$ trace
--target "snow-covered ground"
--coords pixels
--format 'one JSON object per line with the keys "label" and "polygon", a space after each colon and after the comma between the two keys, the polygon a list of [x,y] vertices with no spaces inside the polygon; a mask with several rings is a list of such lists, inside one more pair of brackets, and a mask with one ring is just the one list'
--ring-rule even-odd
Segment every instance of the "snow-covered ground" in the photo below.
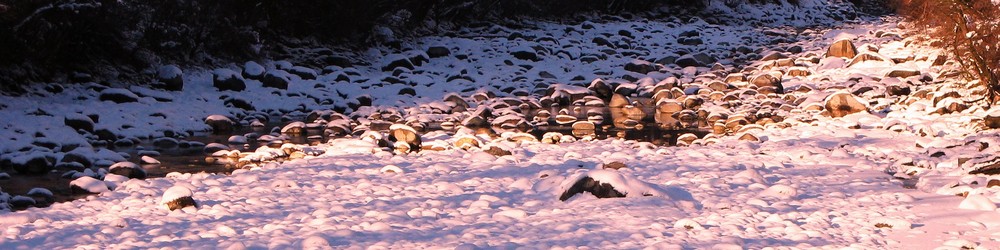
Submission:
{"label": "snow-covered ground", "polygon": [[[496,248],[685,249],[838,248],[873,249],[897,248],[1000,249],[999,189],[987,187],[993,177],[968,173],[996,162],[1000,132],[986,129],[981,120],[992,111],[965,102],[976,97],[952,71],[956,65],[934,63],[943,53],[912,42],[893,20],[869,18],[860,23],[835,22],[825,1],[802,1],[805,7],[771,6],[770,11],[741,12],[714,5],[731,16],[685,20],[597,20],[578,23],[534,23],[522,31],[497,26],[466,30],[453,37],[428,37],[407,43],[404,50],[371,49],[365,57],[372,65],[310,69],[284,62],[242,63],[223,70],[191,70],[182,74],[185,84],[180,92],[141,87],[123,89],[93,84],[36,87],[43,94],[0,98],[0,160],[23,165],[40,156],[61,162],[69,156],[86,158],[95,167],[133,159],[93,144],[99,140],[124,143],[167,136],[182,137],[211,128],[204,120],[223,121],[227,116],[249,125],[264,115],[304,115],[313,110],[340,109],[353,120],[326,123],[363,130],[376,120],[398,114],[402,122],[463,121],[489,110],[497,120],[519,115],[497,103],[542,103],[581,94],[595,95],[593,81],[600,78],[623,91],[652,96],[656,87],[677,78],[679,95],[670,97],[680,104],[701,97],[697,110],[728,117],[749,116],[759,125],[744,124],[725,134],[698,138],[681,148],[618,139],[592,140],[567,137],[559,144],[514,139],[517,134],[477,135],[436,131],[421,135],[422,145],[441,149],[402,154],[377,146],[369,136],[338,138],[316,146],[288,145],[257,150],[243,158],[264,159],[297,154],[291,161],[253,164],[230,175],[174,173],[165,178],[133,179],[101,170],[80,173],[81,189],[107,191],[84,199],[16,212],[0,211],[0,248],[268,248]],[[287,89],[266,87],[263,80],[245,80],[245,91],[217,90],[212,77],[264,72],[289,80]],[[625,198],[599,199],[587,193],[568,196],[588,178],[611,186]],[[841,106],[823,107],[839,92],[863,105],[861,111],[838,118]],[[852,58],[826,57],[828,47],[843,38],[853,43],[861,55]],[[774,72],[784,93],[769,94],[753,80]],[[188,195],[198,205],[170,211],[165,204]],[[470,104],[469,111],[457,110],[451,92]],[[470,137],[481,145],[465,149],[455,143]],[[487,147],[503,148],[512,155],[495,157]],[[624,169],[601,169],[613,162],[625,163]],[[165,78],[178,72],[170,68],[161,71]],[[3,193],[0,202],[16,199]],[[241,109],[245,102],[257,111]]]}

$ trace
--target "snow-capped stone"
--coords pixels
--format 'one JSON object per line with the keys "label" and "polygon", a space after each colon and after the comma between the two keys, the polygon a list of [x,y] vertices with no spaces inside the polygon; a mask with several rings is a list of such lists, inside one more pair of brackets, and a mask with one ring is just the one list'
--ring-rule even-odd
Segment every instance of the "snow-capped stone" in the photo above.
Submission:
{"label": "snow-capped stone", "polygon": [[264,87],[276,88],[277,89],[287,90],[292,80],[289,73],[283,70],[273,70],[265,73],[263,77],[260,80]]}
{"label": "snow-capped stone", "polygon": [[993,202],[986,196],[978,194],[970,194],[959,204],[958,208],[962,209],[975,210],[993,211],[997,209],[997,205]]}
{"label": "snow-capped stone", "polygon": [[197,204],[193,198],[193,192],[187,187],[178,185],[165,190],[161,198],[160,204],[165,205],[170,211],[180,209],[191,206],[192,207],[197,207]]}
{"label": "snow-capped stone", "polygon": [[[125,161],[121,162],[118,162],[112,165],[108,168],[108,172],[110,173],[128,177],[128,178],[139,179],[146,179],[147,175],[146,171],[140,166],[132,162]],[[155,163],[143,163],[146,164],[157,164]],[[143,156],[144,159],[149,156]],[[145,159],[142,160],[145,162]]]}
{"label": "snow-capped stone", "polygon": [[246,89],[246,84],[244,79],[240,75],[240,74],[232,70],[222,68],[224,69],[217,69],[213,71],[213,87],[220,91],[242,91]]}
{"label": "snow-capped stone", "polygon": [[33,188],[27,192],[26,196],[33,198],[36,206],[42,207],[46,207],[50,205],[55,202],[55,198],[53,193],[49,190],[44,188]]}
{"label": "snow-capped stone", "polygon": [[253,61],[249,61],[244,64],[242,76],[247,79],[251,79],[258,80],[262,77],[265,72],[265,68],[261,65]]}
{"label": "snow-capped stone", "polygon": [[665,192],[652,184],[639,180],[634,177],[625,175],[618,171],[602,169],[597,169],[575,174],[566,178],[560,185],[560,190],[563,190],[559,196],[560,201],[565,201],[578,194],[586,192],[600,198],[634,197],[651,196],[655,196],[666,197]]}
{"label": "snow-capped stone", "polygon": [[842,117],[850,114],[867,111],[868,109],[867,105],[860,100],[859,98],[848,92],[844,91],[840,91],[829,96],[824,101],[824,107],[832,117]]}
{"label": "snow-capped stone", "polygon": [[211,115],[206,117],[204,121],[206,125],[212,128],[213,133],[224,133],[233,131],[234,127],[236,124],[233,120],[223,115]]}
{"label": "snow-capped stone", "polygon": [[70,113],[65,115],[64,120],[64,124],[76,130],[83,130],[89,132],[94,132],[94,121],[89,117],[85,115],[77,113]]}
{"label": "snow-capped stone", "polygon": [[175,65],[164,65],[159,68],[157,72],[157,79],[162,89],[172,91],[180,91],[184,88],[183,73],[179,67]]}
{"label": "snow-capped stone", "polygon": [[82,176],[70,182],[70,188],[73,194],[95,194],[110,191],[107,184],[103,181],[94,178],[89,176]]}
{"label": "snow-capped stone", "polygon": [[143,164],[159,164],[162,163],[158,160],[152,157],[148,156],[141,156],[140,158],[140,162]]}
{"label": "snow-capped stone", "polygon": [[118,88],[110,88],[100,91],[99,100],[104,101],[110,101],[116,103],[127,103],[136,102],[139,100],[139,96],[132,92],[126,89]]}

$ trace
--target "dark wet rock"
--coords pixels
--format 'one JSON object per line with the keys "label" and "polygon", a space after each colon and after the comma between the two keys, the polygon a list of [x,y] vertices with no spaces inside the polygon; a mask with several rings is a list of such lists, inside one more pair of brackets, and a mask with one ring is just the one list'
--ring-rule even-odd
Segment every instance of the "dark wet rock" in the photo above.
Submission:
{"label": "dark wet rock", "polygon": [[224,133],[233,131],[236,124],[233,120],[225,116],[221,115],[211,115],[207,117],[206,116],[205,121],[206,125],[210,126],[214,133]]}
{"label": "dark wet rock", "polygon": [[23,210],[36,205],[36,201],[32,198],[27,196],[17,195],[12,198],[8,201],[8,205],[14,210]]}
{"label": "dark wet rock", "polygon": [[223,103],[228,107],[233,107],[248,111],[256,111],[256,109],[251,103],[251,102],[241,98],[237,97],[229,97],[225,99]]}
{"label": "dark wet rock", "polygon": [[246,85],[245,81],[237,72],[227,69],[217,69],[213,71],[213,86],[220,91],[242,91],[246,89]]}
{"label": "dark wet rock", "polygon": [[159,68],[157,74],[157,78],[158,84],[153,86],[155,86],[165,90],[174,91],[179,91],[183,89],[184,85],[183,74],[180,68],[175,65],[166,65]]}
{"label": "dark wet rock", "polygon": [[130,162],[119,162],[110,166],[108,170],[109,173],[124,176],[133,179],[145,179],[147,176],[147,172],[141,167],[137,164]]}
{"label": "dark wet rock", "polygon": [[35,207],[46,207],[50,205],[55,202],[55,198],[53,193],[49,190],[44,188],[33,188],[27,192],[25,196],[32,198],[35,202]]}
{"label": "dark wet rock", "polygon": [[626,197],[626,195],[614,188],[611,184],[599,182],[590,177],[584,177],[576,182],[559,196],[560,201],[565,201],[577,194],[584,193],[590,193],[599,198],[617,198]]}
{"label": "dark wet rock", "polygon": [[29,175],[39,175],[48,173],[54,169],[54,159],[44,154],[38,153],[28,153],[28,155],[19,156],[20,158],[12,162],[12,166],[13,170],[19,173]]}
{"label": "dark wet rock", "polygon": [[432,46],[427,49],[426,54],[431,58],[436,58],[450,56],[451,52],[447,47],[441,46]]}
{"label": "dark wet rock", "polygon": [[126,89],[116,88],[111,88],[103,90],[100,94],[99,100],[104,101],[111,101],[117,103],[126,103],[137,102],[139,99],[138,95]]}
{"label": "dark wet rock", "polygon": [[657,70],[656,65],[650,62],[641,60],[633,60],[624,66],[624,70],[641,74],[646,74]]}

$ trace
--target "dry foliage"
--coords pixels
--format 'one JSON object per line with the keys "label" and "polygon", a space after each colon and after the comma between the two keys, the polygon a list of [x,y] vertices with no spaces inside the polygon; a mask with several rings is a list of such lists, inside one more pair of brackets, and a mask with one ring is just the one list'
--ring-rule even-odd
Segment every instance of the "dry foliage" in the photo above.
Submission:
{"label": "dry foliage", "polygon": [[926,29],[929,35],[940,40],[940,45],[951,52],[971,77],[979,80],[980,87],[985,88],[985,98],[991,105],[1000,100],[1000,18],[1000,1],[992,0],[898,0],[898,10],[916,24]]}

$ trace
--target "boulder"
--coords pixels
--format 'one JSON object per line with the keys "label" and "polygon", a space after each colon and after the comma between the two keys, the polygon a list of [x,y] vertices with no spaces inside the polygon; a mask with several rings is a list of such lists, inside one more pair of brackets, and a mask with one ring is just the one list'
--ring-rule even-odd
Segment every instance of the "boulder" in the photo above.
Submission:
{"label": "boulder", "polygon": [[657,71],[656,65],[650,62],[642,60],[632,60],[623,67],[627,71],[633,72],[641,74],[646,74],[650,72]]}
{"label": "boulder", "polygon": [[101,101],[111,101],[117,103],[126,103],[137,102],[139,99],[138,95],[126,89],[118,88],[108,88],[100,92],[99,99]]}
{"label": "boulder", "polygon": [[94,121],[89,118],[88,116],[76,113],[69,113],[64,118],[64,124],[69,127],[73,128],[75,130],[81,130],[89,132],[94,132]]}
{"label": "boulder", "polygon": [[765,93],[764,89],[765,90],[780,94],[784,93],[783,85],[780,78],[770,74],[762,74],[755,77],[751,80],[751,84],[757,86],[758,92]]}
{"label": "boulder", "polygon": [[431,58],[436,58],[448,56],[452,53],[450,51],[447,47],[441,46],[432,46],[427,49],[426,54]]}
{"label": "boulder", "polygon": [[188,207],[197,207],[197,203],[193,198],[193,192],[186,187],[182,186],[173,186],[165,191],[161,199],[161,204],[165,205],[171,211]]}
{"label": "boulder", "polygon": [[599,198],[641,197],[646,196],[668,197],[667,193],[663,190],[651,184],[640,180],[632,176],[623,175],[622,172],[608,169],[595,169],[570,176],[563,180],[560,185],[561,191],[559,197],[560,201],[565,201],[578,194],[585,193],[589,193]]}
{"label": "boulder", "polygon": [[158,87],[165,90],[174,91],[179,91],[183,89],[184,83],[183,78],[183,74],[180,68],[175,65],[166,65],[159,68],[157,72],[157,80],[159,83]]}
{"label": "boulder", "polygon": [[[124,162],[119,162],[112,165],[107,169],[109,173],[127,177],[133,179],[145,179],[147,176],[147,172],[137,164],[131,162],[123,161]],[[143,157],[148,157],[147,155]]]}
{"label": "boulder", "polygon": [[50,157],[42,153],[28,153],[23,155],[15,157],[11,162],[13,170],[19,173],[29,175],[40,175],[48,173],[54,169],[54,159],[50,159]]}
{"label": "boulder", "polygon": [[233,131],[236,124],[233,120],[223,115],[211,115],[205,118],[205,124],[211,127],[212,131],[217,134],[225,133]]}
{"label": "boulder", "polygon": [[282,70],[275,70],[267,72],[260,80],[265,88],[267,87],[287,90],[291,80],[288,73]]}
{"label": "boulder", "polygon": [[263,76],[265,72],[265,68],[261,65],[257,63],[252,61],[247,61],[244,65],[242,73],[243,78],[248,79],[259,80]]}
{"label": "boulder", "polygon": [[851,114],[866,111],[868,110],[867,105],[851,93],[845,91],[841,91],[830,95],[824,100],[825,108],[829,113],[831,117],[842,117]]}
{"label": "boulder", "polygon": [[389,136],[389,140],[398,143],[404,143],[407,147],[408,150],[401,152],[407,152],[416,151],[420,149],[422,145],[422,140],[420,136],[415,129],[407,125],[403,124],[392,124],[389,129],[390,133]]}
{"label": "boulder", "polygon": [[239,74],[234,71],[227,69],[217,69],[213,71],[213,86],[220,91],[242,91],[246,89],[246,85],[245,81]]}
{"label": "boulder", "polygon": [[35,207],[46,207],[50,205],[55,202],[55,198],[53,193],[49,190],[45,188],[33,188],[27,192],[26,196],[31,197],[35,202]]}
{"label": "boulder", "polygon": [[89,176],[82,176],[70,182],[70,189],[73,194],[95,194],[110,191],[107,185],[104,181],[99,180]]}
{"label": "boulder", "polygon": [[885,75],[885,77],[894,77],[905,78],[913,76],[918,76],[922,74],[919,70],[907,69],[893,69],[888,71]]}
{"label": "boulder", "polygon": [[1000,128],[1000,108],[996,108],[994,109],[984,117],[984,123],[988,128],[992,129],[996,129]]}
{"label": "boulder", "polygon": [[854,58],[858,53],[857,49],[851,41],[847,39],[842,39],[833,43],[827,50],[826,57],[835,57]]}

